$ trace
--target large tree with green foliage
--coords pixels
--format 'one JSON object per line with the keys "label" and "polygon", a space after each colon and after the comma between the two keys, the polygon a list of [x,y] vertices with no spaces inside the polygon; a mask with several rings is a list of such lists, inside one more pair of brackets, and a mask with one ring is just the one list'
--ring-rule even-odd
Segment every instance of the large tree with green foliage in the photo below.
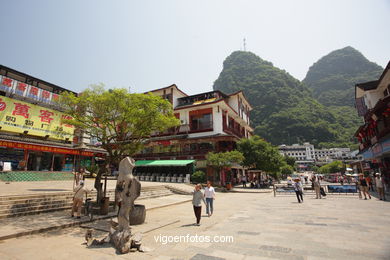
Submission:
{"label": "large tree with green foliage", "polygon": [[269,173],[276,175],[280,172],[283,166],[287,165],[285,161],[283,156],[279,153],[278,149],[258,136],[254,136],[248,139],[241,139],[237,144],[238,149],[244,156],[243,165],[249,168],[260,170]]}
{"label": "large tree with green foliage", "polygon": [[344,164],[340,161],[334,161],[332,162],[321,167],[320,167],[318,171],[323,174],[334,173],[340,172],[344,171]]}
{"label": "large tree with green foliage", "polygon": [[[179,125],[179,121],[174,117],[173,112],[172,105],[167,101],[158,96],[150,94],[136,94],[130,93],[125,89],[115,89],[105,90],[103,85],[94,85],[84,91],[78,95],[68,92],[62,93],[59,100],[60,105],[66,114],[70,115],[73,119],[63,120],[64,122],[75,126],[88,136],[95,139],[101,143],[101,147],[107,152],[106,161],[107,165],[113,164],[118,165],[121,159],[126,156],[130,156],[141,150],[146,139],[154,132],[163,131],[171,127]],[[95,184],[95,188],[101,192],[100,178],[103,171],[99,171]]]}
{"label": "large tree with green foliage", "polygon": [[211,167],[219,174],[224,170],[231,167],[232,165],[237,164],[241,164],[244,159],[244,157],[242,153],[238,151],[231,151],[229,152],[221,152],[219,153],[209,152],[206,156],[207,165]]}

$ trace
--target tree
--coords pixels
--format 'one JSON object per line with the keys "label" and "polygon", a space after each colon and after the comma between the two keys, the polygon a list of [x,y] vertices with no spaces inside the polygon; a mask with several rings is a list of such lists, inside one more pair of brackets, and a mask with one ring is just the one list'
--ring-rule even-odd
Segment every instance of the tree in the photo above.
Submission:
{"label": "tree", "polygon": [[282,166],[286,165],[283,156],[279,152],[277,148],[272,146],[271,144],[262,139],[258,136],[254,136],[248,139],[242,139],[237,143],[238,149],[244,156],[243,165],[251,168],[264,171],[269,173],[276,174],[280,172]]}
{"label": "tree", "polygon": [[295,158],[287,155],[285,155],[284,158],[285,162],[290,166],[293,168],[295,165],[295,160],[296,162]]}
{"label": "tree", "polygon": [[291,176],[294,172],[294,168],[292,166],[288,165],[285,165],[281,167],[281,170],[280,170],[283,177],[284,178],[288,177],[286,176]]}
{"label": "tree", "polygon": [[107,152],[106,162],[106,166],[99,170],[95,180],[95,187],[98,192],[98,201],[100,201],[101,195],[101,176],[107,169],[109,165],[118,165],[121,159],[127,156],[131,156],[142,149],[144,143],[150,135],[154,132],[164,131],[169,128],[179,125],[179,120],[174,117],[172,106],[168,101],[151,94],[136,94],[128,93],[126,89],[119,89],[105,90],[103,84],[92,86],[78,95],[68,92],[63,92],[58,100],[59,104],[72,119],[64,119],[63,123],[74,125],[85,134],[101,143],[101,147]]}
{"label": "tree", "polygon": [[207,165],[211,166],[214,170],[215,169],[218,174],[221,174],[223,170],[229,168],[234,164],[241,164],[244,159],[244,157],[242,153],[238,151],[229,151],[231,152],[226,152],[218,153],[210,152],[206,155]]}
{"label": "tree", "polygon": [[332,162],[321,167],[320,167],[318,171],[323,174],[331,173],[335,173],[340,172],[344,170],[344,164],[340,161],[334,161]]}

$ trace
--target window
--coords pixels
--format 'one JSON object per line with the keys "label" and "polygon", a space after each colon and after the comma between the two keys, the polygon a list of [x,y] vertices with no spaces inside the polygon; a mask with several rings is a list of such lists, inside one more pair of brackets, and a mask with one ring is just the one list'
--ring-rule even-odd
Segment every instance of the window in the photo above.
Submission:
{"label": "window", "polygon": [[190,128],[192,131],[197,130],[202,130],[211,129],[213,128],[212,117],[212,113],[207,111],[206,113],[201,113],[201,111],[200,110],[197,114],[196,111],[192,113],[192,116],[190,112]]}

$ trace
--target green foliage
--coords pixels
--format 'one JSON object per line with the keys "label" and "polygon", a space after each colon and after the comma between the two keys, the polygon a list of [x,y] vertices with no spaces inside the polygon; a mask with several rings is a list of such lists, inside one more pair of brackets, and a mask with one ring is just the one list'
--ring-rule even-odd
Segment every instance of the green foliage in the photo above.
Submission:
{"label": "green foliage", "polygon": [[[237,51],[232,53],[223,63],[223,69],[213,86],[214,90],[220,90],[228,94],[242,90],[254,109],[251,113],[251,122],[256,134],[275,145],[285,144],[300,143],[307,141],[316,145],[338,147],[342,146],[352,147],[356,141],[352,136],[361,122],[351,102],[354,97],[354,87],[356,83],[370,80],[378,76],[382,69],[375,64],[369,62],[358,52],[348,47],[336,53],[335,58],[327,59],[323,58],[311,67],[303,83],[294,78],[286,72],[273,66],[273,64],[262,59],[250,52]],[[340,80],[339,73],[349,80]],[[320,100],[322,104],[313,97],[313,93]],[[324,70],[320,69],[325,66]]]}
{"label": "green foliage", "polygon": [[243,165],[252,168],[264,171],[270,173],[276,173],[280,172],[282,166],[286,165],[284,158],[279,152],[277,148],[272,146],[271,144],[262,139],[258,136],[254,136],[248,139],[241,139],[237,144],[238,149],[244,156]]}
{"label": "green foliage", "polygon": [[289,156],[285,155],[284,158],[284,159],[287,164],[288,165],[292,167],[296,166],[295,165],[295,161],[296,161],[294,157]]}
{"label": "green foliage", "polygon": [[206,180],[206,176],[205,172],[201,171],[198,171],[194,172],[191,176],[191,182],[194,183],[204,183]]}
{"label": "green foliage", "polygon": [[378,79],[384,69],[375,63],[371,62],[367,59],[358,51],[351,47],[345,47],[345,48],[334,51],[323,57],[311,66],[303,82],[312,90],[314,95],[319,101],[321,103],[327,106],[348,106],[353,107],[355,94],[354,91],[354,87],[356,83],[365,82]]}
{"label": "green foliage", "polygon": [[95,138],[102,144],[101,147],[107,151],[108,155],[107,159],[109,163],[118,164],[121,159],[125,156],[134,154],[140,150],[144,141],[155,131],[163,131],[171,127],[179,125],[179,121],[174,117],[172,106],[169,102],[157,96],[150,94],[134,94],[128,93],[126,89],[114,89],[106,91],[103,85],[96,85],[87,89],[76,97],[73,93],[65,92],[61,94],[59,102],[64,109],[66,113],[74,118],[71,120],[64,120],[62,121],[76,126],[81,129],[88,135]]}
{"label": "green foliage", "polygon": [[343,171],[344,167],[344,164],[340,161],[334,161],[330,163],[323,166],[318,169],[318,172],[323,173],[321,174],[335,173]]}
{"label": "green foliage", "polygon": [[292,166],[288,165],[285,165],[281,167],[281,171],[280,171],[282,175],[287,176],[289,176],[293,174],[294,172],[294,170]]}
{"label": "green foliage", "polygon": [[211,166],[212,167],[218,171],[222,170],[224,168],[228,168],[232,166],[234,164],[241,164],[244,159],[243,155],[241,152],[237,151],[229,151],[231,152],[226,152],[218,153],[210,152],[206,155],[207,165]]}

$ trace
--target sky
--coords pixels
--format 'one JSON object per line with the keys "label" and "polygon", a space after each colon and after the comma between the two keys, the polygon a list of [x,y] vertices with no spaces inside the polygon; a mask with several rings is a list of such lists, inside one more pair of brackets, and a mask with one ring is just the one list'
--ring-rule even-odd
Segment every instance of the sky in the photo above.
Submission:
{"label": "sky", "polygon": [[70,90],[80,92],[91,84],[104,83],[106,88],[123,87],[133,92],[144,92],[175,84],[189,95],[209,91],[222,70],[224,60],[234,51],[244,49],[242,39],[246,38],[246,49],[286,71],[299,80],[304,78],[310,66],[331,51],[349,46],[356,48],[371,61],[385,67],[390,57],[390,36],[388,26],[390,22],[390,0],[234,0],[153,0],[114,0],[64,0],[1,0],[0,31],[0,64],[7,66]]}

